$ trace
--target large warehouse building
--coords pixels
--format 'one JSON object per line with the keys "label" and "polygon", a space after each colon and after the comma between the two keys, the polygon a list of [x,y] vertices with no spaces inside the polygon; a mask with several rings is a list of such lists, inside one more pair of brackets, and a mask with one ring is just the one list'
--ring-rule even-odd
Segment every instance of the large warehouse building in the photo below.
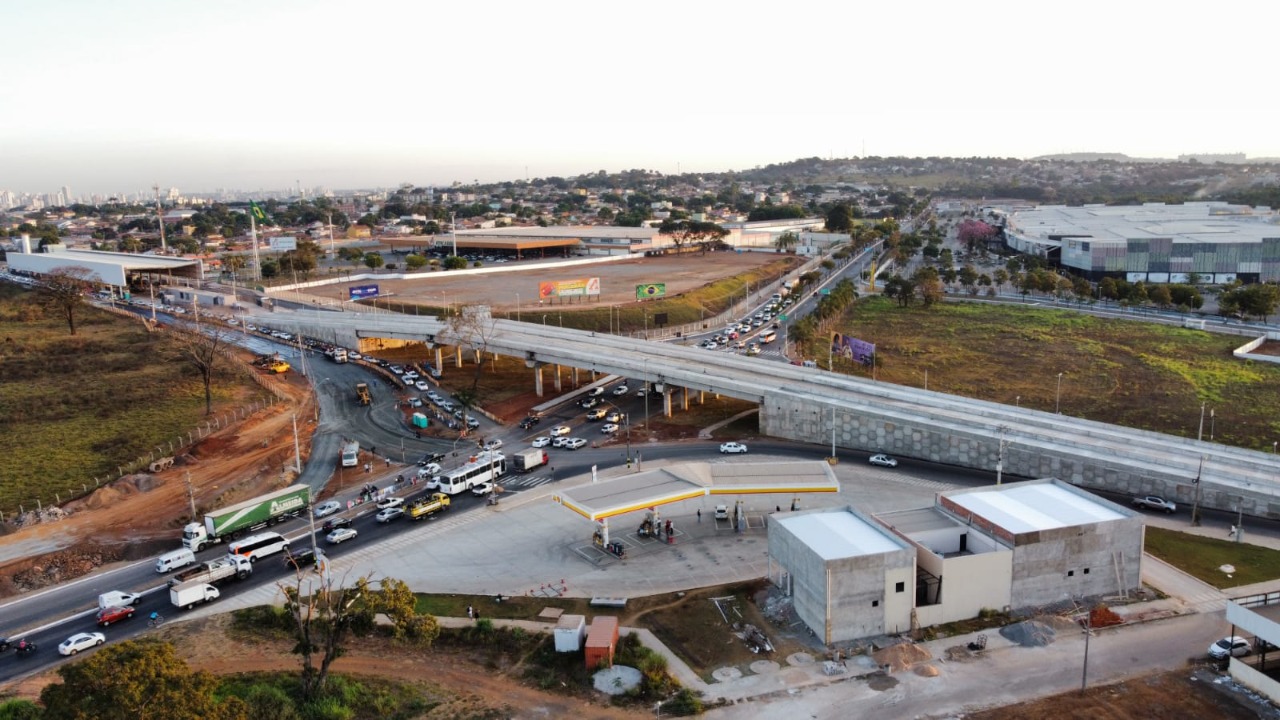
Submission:
{"label": "large warehouse building", "polygon": [[1088,205],[1082,207],[1048,206],[1012,211],[1006,215],[1005,238],[1013,250],[1059,260],[1062,266],[1093,281],[1108,277],[1153,283],[1186,282],[1191,272],[1200,275],[1202,281],[1215,284],[1228,283],[1238,278],[1246,283],[1280,281],[1280,216],[1270,208],[1235,205],[1222,202],[1202,202],[1177,205],[1154,203],[1137,206],[1114,206]]}

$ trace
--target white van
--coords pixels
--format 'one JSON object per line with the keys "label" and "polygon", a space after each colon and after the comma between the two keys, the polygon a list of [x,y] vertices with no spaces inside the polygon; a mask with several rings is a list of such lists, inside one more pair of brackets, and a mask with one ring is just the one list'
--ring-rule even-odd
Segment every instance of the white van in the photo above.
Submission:
{"label": "white van", "polygon": [[165,553],[158,558],[155,567],[157,573],[163,573],[195,563],[195,556],[192,550],[184,548]]}

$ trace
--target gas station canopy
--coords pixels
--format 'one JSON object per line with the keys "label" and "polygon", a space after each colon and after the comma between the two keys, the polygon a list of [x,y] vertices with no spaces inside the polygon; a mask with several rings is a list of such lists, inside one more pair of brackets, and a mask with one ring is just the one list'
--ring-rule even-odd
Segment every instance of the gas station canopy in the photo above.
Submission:
{"label": "gas station canopy", "polygon": [[619,515],[702,496],[783,493],[839,492],[839,482],[827,461],[795,461],[790,462],[736,463],[692,463],[678,464],[574,488],[556,496],[555,501],[593,522]]}

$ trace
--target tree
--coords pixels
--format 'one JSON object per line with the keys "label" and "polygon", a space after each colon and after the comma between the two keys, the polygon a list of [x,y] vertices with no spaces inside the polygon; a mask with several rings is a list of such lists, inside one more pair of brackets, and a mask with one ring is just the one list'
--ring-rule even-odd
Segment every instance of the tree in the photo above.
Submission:
{"label": "tree", "polygon": [[941,300],[944,294],[944,289],[942,281],[935,269],[928,267],[923,267],[912,276],[916,286],[916,291],[925,307],[930,307]]}
{"label": "tree", "polygon": [[450,270],[465,269],[467,266],[467,262],[465,258],[460,256],[450,255],[445,258],[441,266],[446,270]]}
{"label": "tree", "polygon": [[411,254],[405,257],[405,265],[410,270],[419,270],[427,264],[427,258],[421,255],[415,254]]}
{"label": "tree", "polygon": [[41,304],[62,314],[68,323],[69,333],[74,336],[76,332],[75,322],[76,314],[83,306],[85,294],[91,290],[94,282],[100,281],[97,275],[86,268],[74,266],[55,267],[42,277],[37,288],[37,294]]}
{"label": "tree", "polygon": [[964,244],[968,252],[974,252],[977,248],[986,249],[987,242],[998,234],[998,229],[980,220],[965,220],[960,223],[957,229],[957,239]]}
{"label": "tree", "polygon": [[701,242],[721,240],[729,235],[729,231],[712,222],[666,219],[659,228],[660,234],[668,235],[679,253],[684,245],[691,242]]}
{"label": "tree", "polygon": [[775,247],[781,252],[790,250],[796,246],[799,242],[799,237],[794,231],[786,231],[779,235],[774,242]]}
{"label": "tree", "polygon": [[853,212],[849,204],[845,203],[837,203],[827,212],[825,224],[826,229],[832,232],[848,232],[854,227],[854,221]]}
{"label": "tree", "polygon": [[57,671],[63,682],[46,686],[41,694],[45,720],[241,720],[247,717],[247,707],[237,698],[217,699],[218,680],[209,673],[191,671],[170,644],[151,640],[131,640],[101,648],[80,661],[64,665]]}
{"label": "tree", "polygon": [[212,415],[212,397],[211,388],[213,375],[219,367],[228,344],[228,334],[219,329],[214,329],[207,334],[203,332],[181,330],[177,331],[175,347],[175,360],[191,366],[199,375],[203,383],[206,406],[206,415]]}
{"label": "tree", "polygon": [[278,277],[280,270],[280,265],[274,260],[262,260],[259,270],[261,277],[268,279]]}
{"label": "tree", "polygon": [[369,252],[364,255],[363,260],[364,264],[371,269],[376,270],[384,265],[384,260],[381,254],[377,252]]}

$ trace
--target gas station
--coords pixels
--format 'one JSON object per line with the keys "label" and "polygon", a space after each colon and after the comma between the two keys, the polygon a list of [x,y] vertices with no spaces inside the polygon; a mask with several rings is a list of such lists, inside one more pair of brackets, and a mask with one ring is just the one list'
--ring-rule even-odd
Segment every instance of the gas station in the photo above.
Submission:
{"label": "gas station", "polygon": [[[748,462],[704,462],[676,464],[576,487],[553,497],[556,502],[596,524],[591,544],[579,552],[590,559],[599,560],[601,555],[624,559],[627,550],[654,544],[675,544],[680,533],[670,520],[662,518],[661,507],[698,498],[751,495],[788,495],[789,510],[798,510],[800,493],[837,493],[841,486],[827,461]],[[732,502],[716,503],[709,520],[740,533],[752,528],[753,522],[742,499],[736,497]],[[609,518],[643,511],[644,515],[635,533],[610,536]]]}

